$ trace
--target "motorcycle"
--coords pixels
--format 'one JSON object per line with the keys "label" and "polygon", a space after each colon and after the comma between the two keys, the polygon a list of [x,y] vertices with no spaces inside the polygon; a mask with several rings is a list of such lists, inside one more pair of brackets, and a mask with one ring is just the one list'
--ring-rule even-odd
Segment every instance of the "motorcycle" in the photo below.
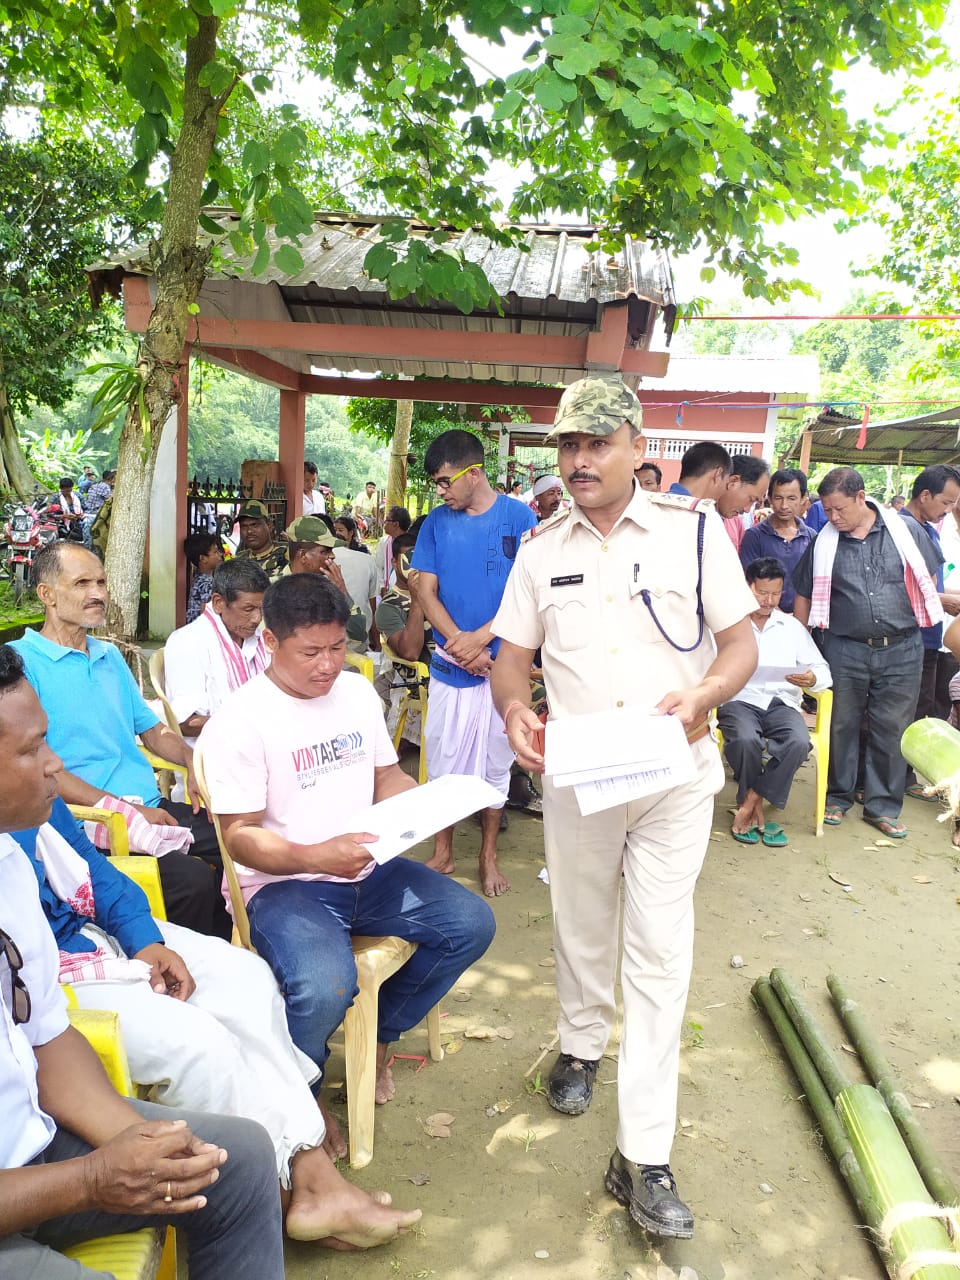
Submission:
{"label": "motorcycle", "polygon": [[51,519],[46,509],[48,501],[43,495],[36,495],[33,504],[21,502],[7,504],[4,509],[4,531],[7,542],[7,554],[5,564],[5,571],[10,580],[15,604],[19,606],[28,584],[33,561],[39,551],[57,539],[58,535],[55,521]]}

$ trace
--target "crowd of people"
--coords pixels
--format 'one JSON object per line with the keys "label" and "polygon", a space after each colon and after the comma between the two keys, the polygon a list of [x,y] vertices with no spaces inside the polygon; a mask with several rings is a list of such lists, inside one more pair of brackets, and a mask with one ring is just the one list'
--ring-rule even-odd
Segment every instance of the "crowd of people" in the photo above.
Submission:
{"label": "crowd of people", "polygon": [[[389,508],[373,555],[358,534],[362,502],[335,518],[309,464],[304,473],[304,510],[279,537],[266,503],[250,498],[239,509],[240,550],[226,561],[215,534],[192,534],[183,548],[194,571],[187,621],[164,645],[164,692],[178,727],[169,727],[146,701],[117,648],[92,634],[104,622],[108,588],[101,560],[78,544],[55,542],[34,563],[44,624],[0,652],[0,739],[10,775],[0,802],[0,1089],[16,1116],[0,1138],[0,1271],[48,1278],[93,1273],[62,1269],[55,1250],[77,1239],[168,1221],[189,1231],[191,1266],[203,1277],[282,1277],[282,1234],[344,1250],[382,1244],[414,1225],[421,1214],[354,1187],[334,1165],[347,1146],[320,1093],[331,1037],[358,992],[352,935],[397,935],[418,948],[379,992],[375,1096],[381,1106],[395,1098],[390,1050],[489,948],[497,923],[490,903],[510,890],[497,856],[507,806],[521,778],[541,815],[554,923],[559,1050],[545,1083],[549,1106],[569,1117],[586,1113],[614,1020],[618,954],[624,1013],[618,1077],[619,1123],[604,1185],[653,1238],[690,1237],[695,1224],[671,1171],[681,1032],[692,964],[694,893],[725,774],[710,728],[715,715],[738,790],[732,839],[781,849],[790,840],[779,819],[810,746],[803,698],[834,689],[826,823],[835,827],[860,803],[865,822],[900,840],[904,795],[925,797],[899,752],[900,733],[917,716],[949,716],[957,666],[942,618],[960,614],[950,577],[960,559],[960,475],[945,465],[924,468],[899,512],[867,496],[860,473],[842,466],[826,474],[811,507],[805,475],[704,441],[691,446],[668,493],[659,466],[644,460],[641,405],[618,376],[591,374],[564,391],[548,441],[557,447],[557,472],[536,476],[527,500],[489,483],[481,438],[463,429],[439,435],[423,459],[439,505],[414,522],[404,507]],[[390,705],[411,678],[412,663],[427,668],[430,692],[423,733],[428,777],[482,776],[499,799],[481,812],[477,894],[455,880],[453,828],[437,833],[431,859],[376,859],[376,835],[354,827],[367,807],[415,787],[386,731]],[[690,772],[666,790],[621,790],[600,810],[584,812],[576,792],[544,774],[544,722],[618,711],[631,716],[674,716],[689,744]],[[118,1099],[64,1015],[63,981],[82,1007],[118,1011],[134,1075],[151,1101]],[[168,921],[153,920],[142,892],[104,859],[105,832],[74,820],[69,802],[123,812],[134,851],[158,854]],[[219,844],[194,778],[194,752],[201,753],[211,806],[239,878],[257,955],[232,947]],[[142,745],[186,774],[183,799],[164,799]],[[380,653],[377,686],[345,667],[348,653]]]}

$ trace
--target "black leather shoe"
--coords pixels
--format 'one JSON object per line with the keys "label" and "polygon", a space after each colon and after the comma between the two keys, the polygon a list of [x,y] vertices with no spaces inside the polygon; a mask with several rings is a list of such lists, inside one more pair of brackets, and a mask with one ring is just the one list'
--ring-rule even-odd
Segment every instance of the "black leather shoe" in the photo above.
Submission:
{"label": "black leather shoe", "polygon": [[550,1073],[547,1085],[548,1100],[553,1109],[568,1115],[582,1115],[589,1107],[593,1096],[593,1086],[600,1060],[583,1060],[572,1055],[560,1053]]}
{"label": "black leather shoe", "polygon": [[628,1208],[632,1218],[652,1236],[688,1239],[694,1235],[694,1219],[688,1206],[679,1198],[675,1181],[668,1165],[639,1165],[628,1160],[616,1149],[605,1174],[605,1187],[620,1204]]}

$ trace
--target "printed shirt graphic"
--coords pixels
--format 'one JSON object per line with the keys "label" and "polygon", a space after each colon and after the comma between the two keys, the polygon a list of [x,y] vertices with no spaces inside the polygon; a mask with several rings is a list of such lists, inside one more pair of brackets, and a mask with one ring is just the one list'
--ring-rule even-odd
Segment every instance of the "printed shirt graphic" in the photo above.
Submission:
{"label": "printed shirt graphic", "polygon": [[[413,555],[413,567],[437,575],[440,601],[461,630],[473,630],[491,620],[497,613],[523,534],[538,523],[528,506],[500,494],[488,511],[475,517],[440,506],[432,511],[421,529]],[[476,686],[484,681],[434,655],[430,672],[443,683],[459,687]],[[442,646],[445,638],[434,628],[434,640]],[[495,657],[498,642],[494,641],[490,650]]]}
{"label": "printed shirt graphic", "polygon": [[[372,803],[376,768],[396,763],[397,757],[386,731],[381,703],[369,682],[358,673],[344,670],[327,696],[299,700],[282,691],[263,673],[230,695],[204,727],[199,739],[214,811],[220,814],[263,812],[262,826],[298,844],[313,844],[347,832],[353,815]],[[283,879],[343,880],[333,875],[301,873],[293,877],[276,876],[237,866],[246,902],[264,884]],[[373,863],[357,879],[371,873]]]}

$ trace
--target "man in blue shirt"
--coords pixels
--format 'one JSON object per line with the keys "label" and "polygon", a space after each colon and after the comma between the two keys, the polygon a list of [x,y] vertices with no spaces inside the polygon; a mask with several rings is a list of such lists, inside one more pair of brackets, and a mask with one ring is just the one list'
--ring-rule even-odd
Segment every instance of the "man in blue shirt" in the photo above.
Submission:
{"label": "man in blue shirt", "polygon": [[778,560],[785,570],[782,593],[778,607],[781,612],[792,613],[795,593],[792,584],[792,573],[815,534],[799,515],[807,492],[807,478],[802,470],[791,468],[775,471],[769,482],[769,502],[773,512],[768,519],[754,525],[744,533],[739,552],[741,563],[745,568],[757,559],[770,558]]}
{"label": "man in blue shirt", "polygon": [[[66,767],[58,776],[59,795],[68,803],[96,805],[104,795],[136,799],[135,806],[152,824],[185,826],[194,832],[193,857],[171,852],[160,860],[160,873],[169,919],[182,926],[229,939],[232,927],[220,890],[221,865],[215,830],[206,813],[161,798],[152,767],[137,744],[137,735],[157,755],[192,772],[192,751],[147,706],[117,647],[87,634],[105,621],[108,596],[103,566],[96,554],[61,540],[44,549],[33,563],[37,592],[46,612],[41,631],[28,631],[12,646],[22,657],[27,679],[36,691],[49,720],[48,741]],[[188,775],[190,795],[199,795],[193,779]]]}
{"label": "man in blue shirt", "polygon": [[[432,628],[435,642],[425,731],[428,775],[433,778],[457,772],[482,776],[507,798],[513,755],[490,694],[489,675],[499,644],[491,630],[522,535],[538,523],[529,507],[493,490],[484,471],[483,445],[471,432],[456,430],[443,433],[429,446],[423,463],[444,503],[431,512],[420,531],[413,558],[416,579],[410,584]],[[497,864],[497,842],[502,806],[483,810],[479,870],[483,893],[497,897],[510,889]],[[438,833],[429,867],[450,875],[454,870],[452,827]]]}
{"label": "man in blue shirt", "polygon": [[700,441],[688,448],[682,457],[680,479],[669,486],[668,493],[713,500],[717,504],[725,490],[731,471],[731,457],[723,446],[713,441]]}

